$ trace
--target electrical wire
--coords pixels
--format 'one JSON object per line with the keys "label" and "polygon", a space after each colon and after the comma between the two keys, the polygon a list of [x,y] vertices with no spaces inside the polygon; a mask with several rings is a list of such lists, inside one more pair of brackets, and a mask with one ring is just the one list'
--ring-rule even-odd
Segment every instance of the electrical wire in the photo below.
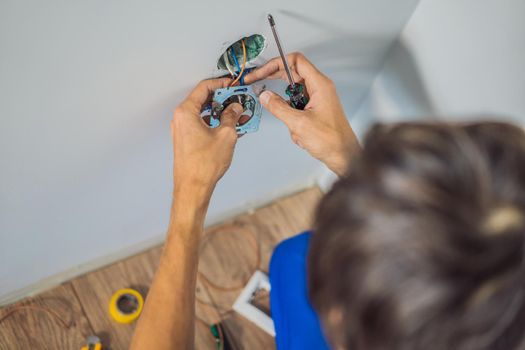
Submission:
{"label": "electrical wire", "polygon": [[[198,277],[207,288],[219,291],[220,292],[230,292],[238,290],[244,287],[253,274],[259,267],[261,263],[261,248],[259,240],[256,233],[249,229],[243,229],[243,226],[236,224],[232,224],[227,226],[221,226],[216,229],[207,232],[202,239],[199,251],[199,255],[202,255],[202,250],[206,243],[215,234],[227,232],[238,232],[241,228],[242,232],[242,237],[251,237],[250,242],[254,252],[255,260],[252,270],[247,278],[240,284],[233,286],[221,286],[214,283],[202,272],[198,270]],[[197,294],[195,297],[196,302],[204,306],[212,308],[221,321],[225,315],[233,312],[233,308],[226,309],[217,305],[210,295],[210,302],[200,299]],[[199,323],[208,324],[204,320],[196,316]],[[224,335],[220,334],[223,343],[224,345]]]}
{"label": "electrical wire", "polygon": [[[240,66],[236,56],[234,52],[233,47],[230,47],[231,53],[234,59],[234,63],[236,64],[237,69],[241,72],[241,66]],[[245,73],[240,73],[241,78],[240,79],[240,84],[241,86],[244,85],[244,74]]]}
{"label": "electrical wire", "polygon": [[224,336],[222,331],[222,327],[219,323],[217,326],[218,334],[219,332],[220,343],[221,341],[220,345],[219,350],[223,350],[224,348]]}
{"label": "electrical wire", "polygon": [[51,308],[34,305],[28,304],[30,305],[18,305],[11,308],[0,318],[0,324],[13,314],[19,311],[27,309],[43,312],[52,316],[62,327],[66,329],[70,329],[74,324],[73,322],[67,322],[59,315],[57,311],[56,311]]}
{"label": "electrical wire", "polygon": [[[222,326],[221,328],[220,324],[217,324],[217,329],[219,336],[219,341],[220,339],[218,350],[223,350],[225,341],[224,340],[224,336],[222,330]],[[214,325],[209,324],[204,320],[197,316],[196,317],[196,321],[201,324],[205,326],[210,332],[211,334],[211,327]],[[216,341],[216,339],[214,335],[212,334],[214,341]]]}
{"label": "electrical wire", "polygon": [[[51,318],[55,320],[62,328],[68,331],[76,325],[74,319],[69,322],[65,321],[58,312],[53,309],[48,307],[31,304],[27,304],[25,305],[18,305],[5,309],[8,311],[4,315],[0,317],[0,324],[6,320],[11,316],[16,313],[25,310],[32,310],[42,312],[51,316]],[[85,336],[80,329],[79,328],[80,333]]]}
{"label": "electrical wire", "polygon": [[225,51],[223,55],[223,59],[226,67],[229,72],[234,80],[236,76],[233,70],[233,67],[232,67],[227,54],[227,51]]}
{"label": "electrical wire", "polygon": [[196,302],[200,304],[211,308],[216,312],[219,317],[220,318],[232,312],[234,310],[232,309],[226,309],[219,306],[216,303],[212,302],[208,302],[201,299],[196,295],[195,298]]}
{"label": "electrical wire", "polygon": [[[237,68],[239,71],[240,72],[241,72],[241,68],[239,64],[238,60],[234,52],[233,47],[230,47],[230,51],[232,55]],[[244,73],[239,75],[241,75],[240,81],[240,85],[243,86],[244,84]]]}
{"label": "electrical wire", "polygon": [[243,74],[246,66],[247,56],[246,50],[246,46],[243,38],[241,41],[241,42],[243,50],[243,61],[240,73],[239,74],[235,80],[230,84],[230,87],[234,85],[239,81]]}
{"label": "electrical wire", "polygon": [[[208,286],[212,288],[217,290],[226,292],[238,290],[244,288],[248,281],[256,270],[260,267],[261,259],[260,244],[257,238],[255,233],[251,230],[242,230],[242,232],[246,232],[248,234],[243,234],[243,237],[249,237],[250,239],[251,246],[253,249],[255,258],[255,262],[251,272],[248,277],[237,285],[231,286],[222,286],[215,283],[207,276],[202,272],[198,270],[198,277]],[[227,232],[230,230],[233,232],[238,232],[241,227],[237,225],[232,224],[227,226],[220,226],[220,229],[216,230],[209,231],[202,239],[201,244],[201,251],[205,243],[214,235],[218,233],[222,233]],[[202,301],[197,299],[200,303]],[[205,302],[202,303],[206,304]]]}
{"label": "electrical wire", "polygon": [[239,63],[236,55],[233,49],[233,45],[231,48],[230,46],[230,52],[232,56],[237,69],[238,69],[239,73],[241,71],[241,67]]}
{"label": "electrical wire", "polygon": [[241,75],[240,81],[240,85],[242,86],[245,85],[244,79],[244,75],[245,77],[246,73],[245,74],[246,70],[245,69],[245,72]]}

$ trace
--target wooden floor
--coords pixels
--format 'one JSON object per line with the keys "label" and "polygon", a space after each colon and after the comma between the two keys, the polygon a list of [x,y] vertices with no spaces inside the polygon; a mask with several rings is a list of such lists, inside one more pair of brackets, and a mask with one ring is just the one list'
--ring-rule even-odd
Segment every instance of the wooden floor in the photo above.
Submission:
{"label": "wooden floor", "polygon": [[[282,240],[306,229],[310,228],[313,211],[322,194],[317,187],[276,201],[253,212],[240,215],[224,223],[206,230],[201,247],[199,265],[200,274],[196,293],[199,301],[196,306],[196,312],[200,321],[196,322],[196,335],[195,344],[197,349],[216,349],[207,324],[223,321],[228,338],[232,339],[236,349],[274,349],[274,339],[247,320],[231,310],[231,306],[241,290],[240,286],[248,279],[256,268],[266,272],[273,247]],[[85,337],[94,334],[101,338],[105,349],[127,349],[134,329],[134,325],[120,325],[111,320],[107,312],[107,305],[111,296],[116,290],[127,287],[135,288],[146,295],[160,257],[162,247],[158,247],[80,277],[33,298],[19,302],[0,310],[0,349],[80,349],[84,344]]]}

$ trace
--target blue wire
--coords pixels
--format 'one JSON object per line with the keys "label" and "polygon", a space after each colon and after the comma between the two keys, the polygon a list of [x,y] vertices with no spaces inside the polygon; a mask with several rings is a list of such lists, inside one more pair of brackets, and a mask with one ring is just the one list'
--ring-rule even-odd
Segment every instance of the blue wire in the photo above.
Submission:
{"label": "blue wire", "polygon": [[234,60],[234,64],[235,63],[237,68],[239,71],[240,73],[241,68],[239,64],[236,56],[232,47],[230,47],[230,52]]}
{"label": "blue wire", "polygon": [[[238,70],[241,71],[241,68],[239,64],[236,56],[232,47],[230,47],[230,51],[232,56],[233,56],[234,62],[235,63]],[[244,74],[243,75],[240,79],[240,85],[244,85]]]}

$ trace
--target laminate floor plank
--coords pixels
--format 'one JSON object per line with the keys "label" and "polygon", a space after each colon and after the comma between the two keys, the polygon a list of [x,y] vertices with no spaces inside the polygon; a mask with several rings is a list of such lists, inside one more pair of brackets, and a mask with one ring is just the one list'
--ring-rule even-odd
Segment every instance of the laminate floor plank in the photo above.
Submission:
{"label": "laminate floor plank", "polygon": [[0,310],[0,319],[4,319],[0,324],[0,349],[7,350],[47,349],[51,350],[62,349],[79,349],[84,346],[86,337],[95,333],[85,315],[80,303],[70,283],[66,283],[32,298],[28,298]]}
{"label": "laminate floor plank", "polygon": [[95,332],[101,338],[104,345],[113,350],[128,349],[132,334],[136,323],[126,324],[119,324],[112,319],[108,312],[108,304],[113,294],[118,290],[124,288],[132,288],[137,290],[144,296],[146,295],[160,258],[162,248],[158,247],[80,277],[73,280],[72,284],[78,297]]}

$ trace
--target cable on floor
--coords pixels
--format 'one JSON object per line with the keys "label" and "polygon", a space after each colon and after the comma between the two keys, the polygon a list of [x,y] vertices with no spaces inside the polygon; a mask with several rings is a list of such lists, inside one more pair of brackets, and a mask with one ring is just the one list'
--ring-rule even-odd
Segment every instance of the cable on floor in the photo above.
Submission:
{"label": "cable on floor", "polygon": [[[31,310],[41,312],[46,314],[50,316],[62,328],[67,331],[71,330],[75,324],[74,317],[70,322],[66,322],[62,316],[56,311],[53,308],[31,304],[26,304],[22,305],[17,305],[6,308],[7,312],[2,316],[0,318],[0,324],[16,313],[26,310]],[[81,329],[78,329],[83,338],[86,336]]]}
{"label": "cable on floor", "polygon": [[[198,270],[198,277],[208,286],[213,289],[226,292],[238,290],[244,288],[248,281],[256,270],[260,267],[261,260],[260,243],[255,233],[251,230],[243,230],[243,232],[249,232],[249,234],[244,236],[250,238],[250,244],[253,251],[255,257],[255,261],[254,266],[251,271],[247,278],[237,285],[229,286],[222,286],[212,281],[212,279],[207,276],[202,272]],[[239,231],[240,227],[241,226],[232,224],[227,226],[222,226],[215,230],[212,230],[205,234],[201,242],[201,251],[205,244],[212,236],[216,234],[223,233],[230,229],[234,232]]]}
{"label": "cable on floor", "polygon": [[[260,243],[255,232],[251,230],[244,230],[243,229],[243,237],[250,237],[250,244],[254,254],[252,254],[256,257],[254,266],[247,278],[238,285],[228,286],[222,286],[215,283],[207,276],[199,270],[197,276],[208,288],[222,292],[229,292],[238,290],[243,288],[254,273],[258,270],[261,263],[261,254]],[[205,243],[209,241],[213,235],[220,234],[226,232],[238,232],[243,226],[233,224],[226,226],[221,226],[214,230],[209,231],[202,237],[199,255],[201,255],[202,250],[205,245]],[[233,308],[226,309],[219,307],[214,301],[210,302],[202,300],[196,294],[195,299],[197,303],[210,307],[214,310],[220,321],[228,313],[233,312]],[[198,321],[205,324],[209,327],[212,326],[204,320],[196,316]],[[244,235],[245,231],[250,233]]]}

